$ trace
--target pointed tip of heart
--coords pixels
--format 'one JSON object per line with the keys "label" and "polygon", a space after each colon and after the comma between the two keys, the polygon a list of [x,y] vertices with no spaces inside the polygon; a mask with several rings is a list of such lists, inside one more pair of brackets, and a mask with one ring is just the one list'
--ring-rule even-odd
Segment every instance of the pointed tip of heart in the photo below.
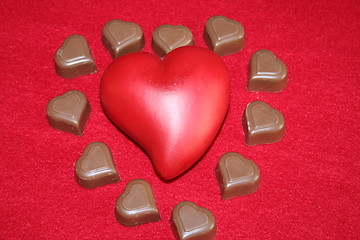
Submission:
{"label": "pointed tip of heart", "polygon": [[[185,167],[181,165],[183,164],[176,164],[176,163],[172,165],[163,164],[167,162],[169,158],[167,159],[162,160],[154,158],[151,158],[152,161],[154,165],[155,170],[158,176],[162,179],[166,181],[171,181],[176,179],[186,172],[186,171],[188,167]],[[157,164],[155,163],[159,162],[162,164]],[[177,161],[179,162],[181,163],[181,161]]]}
{"label": "pointed tip of heart", "polygon": [[167,181],[171,181],[175,179],[180,175],[186,170],[183,164],[184,159],[180,160],[178,155],[173,154],[169,154],[165,155],[162,149],[154,149],[157,150],[149,154],[152,163],[156,173],[162,180]]}
{"label": "pointed tip of heart", "polygon": [[179,178],[190,171],[194,165],[196,165],[201,159],[203,155],[207,148],[207,144],[194,148],[191,152],[187,152],[188,148],[181,146],[178,144],[173,151],[169,151],[172,152],[167,154],[161,149],[156,151],[157,154],[150,154],[150,158],[157,174],[162,180],[167,181],[173,181]]}

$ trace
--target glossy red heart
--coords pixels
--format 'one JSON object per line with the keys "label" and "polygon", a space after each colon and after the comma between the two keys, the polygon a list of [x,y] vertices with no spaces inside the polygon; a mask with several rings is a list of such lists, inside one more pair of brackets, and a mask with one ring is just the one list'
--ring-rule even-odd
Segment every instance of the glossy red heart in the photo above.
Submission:
{"label": "glossy red heart", "polygon": [[230,96],[230,82],[227,70],[221,58],[213,52],[204,48],[192,46],[186,46],[173,50],[162,60],[154,55],[143,52],[126,54],[114,60],[105,71],[102,77],[100,87],[100,95],[103,107],[105,111],[115,124],[129,136],[143,147],[149,155],[157,172],[163,179],[171,179],[181,174],[194,164],[205,152],[213,141],[224,119],[228,108]]}

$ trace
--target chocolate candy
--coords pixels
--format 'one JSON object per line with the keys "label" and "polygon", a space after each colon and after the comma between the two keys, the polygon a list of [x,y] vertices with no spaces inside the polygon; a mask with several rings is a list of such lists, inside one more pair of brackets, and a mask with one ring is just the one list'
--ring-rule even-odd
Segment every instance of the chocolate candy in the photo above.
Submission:
{"label": "chocolate candy", "polygon": [[169,25],[165,24],[167,25],[162,25],[156,28],[152,35],[152,46],[154,51],[158,56],[162,57],[171,51],[179,47],[184,46],[194,45],[193,36],[191,32],[187,27],[179,25]]}
{"label": "chocolate candy", "polygon": [[245,44],[245,34],[244,27],[237,21],[226,18],[227,17],[216,15],[218,16],[214,16],[207,20],[205,27],[204,33],[204,37],[205,41],[209,48],[219,55],[222,56],[230,54],[235,53],[243,49]]}
{"label": "chocolate candy", "polygon": [[260,171],[258,167],[255,162],[245,158],[239,154],[234,152],[230,152],[223,155],[219,160],[216,171],[216,174],[220,188],[222,197],[224,199],[229,199],[234,197],[241,196],[253,193],[259,188],[260,182]]}
{"label": "chocolate candy", "polygon": [[114,164],[113,161],[112,155],[107,145],[101,142],[93,142],[86,147],[82,155],[77,161],[75,165],[75,176],[77,181],[79,185],[85,188],[90,189],[120,181],[120,179]]}
{"label": "chocolate candy", "polygon": [[145,42],[142,30],[136,23],[123,21],[114,19],[106,23],[103,28],[102,35],[102,42],[105,47],[114,59],[118,57],[127,53],[135,52],[140,51],[143,49]]}
{"label": "chocolate candy", "polygon": [[184,201],[177,204],[174,208],[172,212],[172,225],[176,239],[185,240],[198,240],[203,239],[209,240],[214,239],[216,234],[217,228],[215,219],[212,213],[207,209],[199,206],[192,202],[188,201]]}
{"label": "chocolate candy", "polygon": [[116,218],[119,223],[125,226],[134,226],[147,223],[159,221],[160,217],[154,198],[153,192],[150,184],[146,181],[142,179],[137,179],[128,183],[123,193],[119,197],[116,202],[115,215]]}
{"label": "chocolate candy", "polygon": [[271,107],[266,103],[262,101],[255,101],[248,104],[244,112],[242,120],[245,135],[246,143],[249,147],[250,146],[258,144],[271,143],[281,140],[285,133],[285,123],[283,115],[277,110]]}
{"label": "chocolate candy", "polygon": [[260,50],[255,52],[252,56],[250,63],[250,75],[247,87],[248,91],[254,91],[277,92],[282,91],[286,87],[288,80],[288,74],[286,65],[279,59],[278,59],[274,53],[268,50]]}
{"label": "chocolate candy", "polygon": [[83,134],[85,126],[91,112],[91,108],[89,103],[86,97],[82,92],[76,90],[72,90],[65,93],[50,100],[47,106],[47,118],[49,123],[53,128],[80,136]]}
{"label": "chocolate candy", "polygon": [[80,35],[72,35],[65,39],[62,45],[57,51],[55,55],[55,67],[56,73],[60,76],[64,78],[73,78],[87,74],[96,73],[97,71],[88,43],[84,37]]}

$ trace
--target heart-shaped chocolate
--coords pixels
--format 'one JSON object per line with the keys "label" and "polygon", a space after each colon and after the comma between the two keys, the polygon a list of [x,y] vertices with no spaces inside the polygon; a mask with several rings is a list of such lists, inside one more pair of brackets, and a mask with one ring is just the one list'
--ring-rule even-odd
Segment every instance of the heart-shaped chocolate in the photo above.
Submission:
{"label": "heart-shaped chocolate", "polygon": [[183,240],[188,239],[205,239],[210,240],[214,238],[217,230],[216,223],[215,219],[213,215],[208,209],[200,207],[194,203],[189,201],[184,201],[177,204],[174,208],[172,212],[172,220],[174,233],[177,239]]}
{"label": "heart-shaped chocolate", "polygon": [[83,75],[87,74],[96,73],[97,71],[88,43],[84,37],[80,35],[72,35],[65,39],[62,45],[57,51],[55,55],[55,67],[56,73],[60,76],[64,78],[74,78]]}
{"label": "heart-shaped chocolate", "polygon": [[119,182],[120,179],[114,164],[113,161],[112,155],[107,145],[101,142],[93,142],[86,147],[81,157],[77,161],[75,165],[75,175],[76,179],[80,186],[90,189],[105,185],[112,183]]}
{"label": "heart-shaped chocolate", "polygon": [[115,19],[106,23],[103,28],[102,35],[102,43],[113,58],[116,58],[127,53],[140,51],[143,49],[145,42],[142,30],[136,23],[123,21]]}
{"label": "heart-shaped chocolate", "polygon": [[191,32],[187,27],[179,25],[170,25],[166,24],[160,26],[155,29],[152,35],[152,44],[154,51],[158,56],[162,57],[167,54],[171,51],[179,47],[184,46],[189,46],[194,44],[193,36]]}
{"label": "heart-shaped chocolate", "polygon": [[239,51],[243,49],[245,44],[245,34],[244,27],[238,22],[219,15],[216,15],[207,20],[205,27],[204,34],[204,38],[209,48],[213,50],[216,53],[222,56],[234,53]]}
{"label": "heart-shaped chocolate", "polygon": [[154,198],[151,186],[148,182],[142,179],[137,179],[128,183],[124,191],[117,200],[116,205],[115,214],[117,221],[123,225],[128,226],[134,226],[151,222],[159,221],[160,217]]}
{"label": "heart-shaped chocolate", "polygon": [[283,115],[277,110],[271,107],[266,103],[262,101],[255,101],[248,104],[244,112],[242,119],[246,142],[247,145],[250,146],[258,144],[271,143],[276,142],[281,140],[285,133],[285,121]]}
{"label": "heart-shaped chocolate", "polygon": [[47,108],[47,118],[49,123],[53,128],[80,136],[83,134],[85,126],[91,112],[91,108],[89,103],[86,97],[82,92],[76,90],[72,90],[54,98],[48,103]]}
{"label": "heart-shaped chocolate", "polygon": [[253,193],[259,188],[260,182],[260,172],[258,166],[254,162],[250,160],[245,158],[239,154],[234,152],[230,152],[223,155],[219,160],[216,171],[216,175],[218,180],[221,191],[222,197],[224,199],[229,199],[234,197],[241,196]]}
{"label": "heart-shaped chocolate", "polygon": [[105,111],[115,124],[145,149],[152,160],[155,168],[161,177],[165,179],[171,179],[181,174],[196,162],[205,153],[217,134],[226,114],[230,97],[230,82],[228,72],[221,58],[213,52],[208,49],[192,46],[178,48],[166,55],[163,61],[154,55],[145,52],[128,54],[115,59],[111,65],[105,71],[100,84],[100,94],[103,107]]}
{"label": "heart-shaped chocolate", "polygon": [[250,63],[250,75],[247,88],[250,91],[280,92],[286,87],[288,80],[288,73],[287,68],[283,61],[279,60],[274,53],[268,50],[260,50],[255,52],[252,56]]}

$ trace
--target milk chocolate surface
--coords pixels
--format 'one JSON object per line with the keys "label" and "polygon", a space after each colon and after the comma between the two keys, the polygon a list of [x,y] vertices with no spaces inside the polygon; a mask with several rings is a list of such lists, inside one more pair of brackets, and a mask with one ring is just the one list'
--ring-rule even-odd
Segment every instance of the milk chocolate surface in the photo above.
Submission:
{"label": "milk chocolate surface", "polygon": [[176,239],[185,240],[209,240],[214,239],[216,234],[217,228],[215,219],[213,214],[207,209],[199,206],[192,202],[188,201],[184,201],[177,204],[174,208],[172,212],[172,225]]}
{"label": "milk chocolate surface", "polygon": [[83,134],[85,126],[91,112],[91,108],[89,103],[86,97],[82,92],[76,90],[72,90],[65,93],[50,100],[47,106],[47,118],[49,123],[53,128],[80,136]]}
{"label": "milk chocolate surface", "polygon": [[277,58],[275,54],[268,50],[260,50],[255,52],[252,56],[250,63],[250,76],[248,82],[247,89],[250,91],[280,92],[286,87],[288,80],[288,73],[287,68],[283,61]]}
{"label": "milk chocolate surface", "polygon": [[87,40],[83,36],[79,35],[72,35],[65,39],[62,45],[57,51],[55,55],[55,67],[56,73],[60,76],[64,78],[74,78],[80,76],[98,72],[94,62]]}
{"label": "milk chocolate surface", "polygon": [[134,226],[147,223],[159,221],[160,219],[160,215],[158,211],[151,186],[148,182],[142,179],[137,179],[128,183],[123,193],[119,197],[116,202],[115,215],[116,218],[119,223],[125,226]]}
{"label": "milk chocolate surface", "polygon": [[221,157],[218,162],[216,173],[217,179],[220,187],[221,193],[223,199],[228,199],[236,197],[250,194],[256,192],[259,187],[260,183],[260,171],[256,163],[250,160],[245,158],[239,154],[234,152],[228,152]]}
{"label": "milk chocolate surface", "polygon": [[245,31],[243,26],[238,22],[219,15],[216,15],[207,20],[204,31],[204,37],[205,41],[209,48],[219,55],[222,56],[234,53],[240,51],[244,48],[245,44]]}
{"label": "milk chocolate surface", "polygon": [[128,22],[115,19],[106,23],[103,28],[102,35],[102,42],[104,46],[113,58],[116,58],[127,53],[136,52],[140,51],[143,49],[145,42],[142,30],[138,24],[132,22]]}
{"label": "milk chocolate surface", "polygon": [[155,29],[152,35],[152,46],[154,51],[158,56],[162,57],[171,51],[179,47],[184,46],[194,45],[193,35],[191,31],[187,27],[179,25],[170,25],[166,24],[160,26]]}
{"label": "milk chocolate surface", "polygon": [[277,110],[273,108],[266,103],[262,101],[255,101],[248,104],[244,112],[242,120],[245,136],[246,145],[250,146],[267,143],[273,143],[281,140],[285,133],[285,121],[283,115]]}
{"label": "milk chocolate surface", "polygon": [[93,142],[86,147],[83,153],[80,158],[76,161],[75,168],[75,176],[77,181],[79,185],[85,188],[90,189],[120,181],[120,179],[114,164],[111,152],[107,145],[101,142]]}

